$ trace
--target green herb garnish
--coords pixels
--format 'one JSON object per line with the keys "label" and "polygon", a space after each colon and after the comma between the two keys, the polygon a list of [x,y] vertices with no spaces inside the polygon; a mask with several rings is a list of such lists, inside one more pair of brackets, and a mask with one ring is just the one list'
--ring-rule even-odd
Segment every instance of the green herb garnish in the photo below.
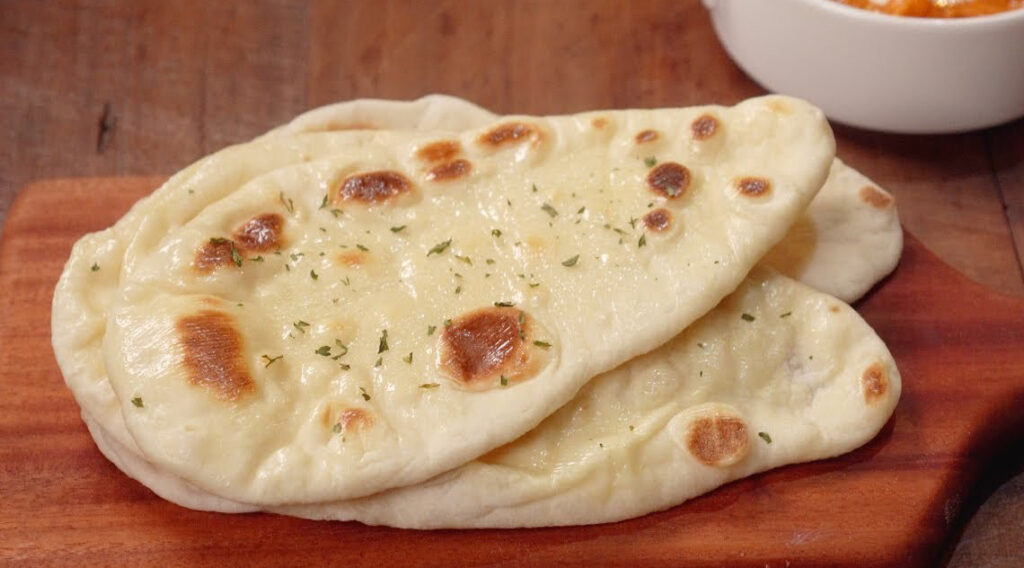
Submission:
{"label": "green herb garnish", "polygon": [[407,363],[408,364],[412,364],[413,360],[413,354],[411,351],[407,356],[403,358],[403,361]]}
{"label": "green herb garnish", "polygon": [[326,207],[328,200],[328,196],[326,193],[323,198],[320,206],[319,209],[323,209]]}
{"label": "green herb garnish", "polygon": [[748,322],[753,322],[756,318],[752,315],[748,313],[744,312],[741,316],[741,319]]}
{"label": "green herb garnish", "polygon": [[644,159],[644,161],[645,165],[650,168],[657,164],[657,159],[653,156],[649,156]]}
{"label": "green herb garnish", "polygon": [[357,242],[356,246],[358,249],[365,252],[369,250],[368,248],[361,244],[358,244]]}
{"label": "green herb garnish", "polygon": [[503,234],[502,233],[499,229],[492,229],[491,234],[491,235],[495,237],[499,237]]}
{"label": "green herb garnish", "polygon": [[551,344],[547,342],[538,340],[535,340],[533,343],[534,345],[544,349],[549,349],[551,346]]}
{"label": "green herb garnish", "polygon": [[429,336],[433,334],[436,330],[436,326],[430,324],[427,328],[427,335]]}
{"label": "green herb garnish", "polygon": [[641,235],[641,236],[638,241],[638,248],[644,247],[646,244],[646,235]]}
{"label": "green herb garnish", "polygon": [[513,302],[507,301],[502,301],[498,302],[494,302],[494,306],[497,307],[512,307],[515,305]]}
{"label": "green herb garnish", "polygon": [[765,443],[770,444],[772,443],[772,439],[770,435],[768,433],[764,432],[758,432],[758,436],[763,439]]}
{"label": "green herb garnish", "polygon": [[792,315],[792,311],[789,311],[779,316],[780,318],[784,318],[788,317]]}
{"label": "green herb garnish", "polygon": [[322,356],[331,356],[331,347],[327,345],[323,345],[316,350],[315,353]]}
{"label": "green herb garnish", "polygon": [[566,267],[571,267],[576,265],[579,259],[580,254],[579,256],[578,254],[562,262],[561,264]]}
{"label": "green herb garnish", "polygon": [[315,270],[310,270],[310,277],[314,280],[318,280],[319,277]]}
{"label": "green herb garnish", "polygon": [[294,206],[293,202],[291,198],[285,198],[283,192],[279,192],[279,200],[285,207],[289,213],[294,213]]}
{"label": "green herb garnish", "polygon": [[434,254],[440,254],[446,250],[452,243],[452,239],[448,239],[447,241],[440,242],[430,249],[427,254],[428,257]]}
{"label": "green herb garnish", "polygon": [[131,401],[134,406],[138,408],[144,408],[144,403],[142,398],[137,396],[133,398],[132,397]]}
{"label": "green herb garnish", "polygon": [[94,262],[90,269],[92,272],[96,272],[100,270],[100,266],[96,263]]}
{"label": "green herb garnish", "polygon": [[278,360],[283,358],[283,354],[275,357],[271,357],[265,354],[261,356],[266,362],[264,366],[268,367],[272,364]]}
{"label": "green herb garnish", "polygon": [[419,388],[426,389],[430,389],[437,388],[441,385],[438,383],[426,383],[419,385]]}
{"label": "green herb garnish", "polygon": [[306,333],[306,329],[311,325],[309,323],[302,320],[297,320],[299,321],[293,322],[293,326],[302,333]]}
{"label": "green herb garnish", "polygon": [[371,397],[366,391],[363,387],[359,387],[360,392],[365,401],[367,401],[371,400]]}
{"label": "green herb garnish", "polygon": [[394,233],[398,233],[402,231],[406,228],[406,225],[403,225],[399,226],[391,226],[390,231]]}
{"label": "green herb garnish", "polygon": [[544,203],[541,207],[542,210],[546,212],[549,216],[553,218],[558,216],[558,211],[554,207],[547,203]]}
{"label": "green herb garnish", "polygon": [[378,354],[382,353],[389,350],[388,341],[388,333],[386,329],[383,329],[381,335],[379,342]]}
{"label": "green herb garnish", "polygon": [[507,386],[509,381],[508,382],[508,378],[504,375],[500,375],[500,382],[501,386]]}

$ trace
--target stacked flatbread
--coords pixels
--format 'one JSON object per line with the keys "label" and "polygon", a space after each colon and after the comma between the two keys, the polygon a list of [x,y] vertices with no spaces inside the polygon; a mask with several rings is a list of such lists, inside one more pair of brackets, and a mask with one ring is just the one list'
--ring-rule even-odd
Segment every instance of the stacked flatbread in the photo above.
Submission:
{"label": "stacked flatbread", "polygon": [[895,266],[902,242],[892,197],[835,158],[831,133],[819,110],[795,99],[767,96],[728,107],[593,112],[561,117],[499,117],[459,99],[433,96],[410,103],[359,101],[318,109],[249,143],[227,148],[192,165],[140,203],[112,228],[85,237],[76,245],[55,293],[52,337],[59,364],[98,446],[119,468],[171,501],[197,509],[231,512],[266,510],[299,516],[418,528],[539,526],[606,522],[661,510],[735,479],[781,465],[838,455],[869,441],[891,415],[901,390],[898,370],[883,343],[843,300],[854,301]]}

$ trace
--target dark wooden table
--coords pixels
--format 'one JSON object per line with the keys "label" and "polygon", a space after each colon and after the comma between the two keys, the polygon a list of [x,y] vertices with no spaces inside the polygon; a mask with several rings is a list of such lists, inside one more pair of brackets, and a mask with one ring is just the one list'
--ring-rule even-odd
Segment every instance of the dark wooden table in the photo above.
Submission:
{"label": "dark wooden table", "polygon": [[[434,91],[462,96],[500,113],[563,113],[599,108],[644,107],[734,102],[765,92],[731,62],[715,38],[707,16],[697,0],[651,0],[646,2],[545,0],[400,2],[379,0],[335,2],[65,1],[0,0],[0,224],[18,189],[32,180],[68,176],[167,174],[224,145],[248,139],[313,106],[359,97],[414,98]],[[975,280],[1010,295],[1024,296],[1024,120],[984,131],[950,136],[895,136],[837,126],[838,156],[896,194],[904,226],[948,263]],[[1024,564],[1024,439],[991,469],[960,515],[965,530],[945,555],[948,566],[1018,566]]]}

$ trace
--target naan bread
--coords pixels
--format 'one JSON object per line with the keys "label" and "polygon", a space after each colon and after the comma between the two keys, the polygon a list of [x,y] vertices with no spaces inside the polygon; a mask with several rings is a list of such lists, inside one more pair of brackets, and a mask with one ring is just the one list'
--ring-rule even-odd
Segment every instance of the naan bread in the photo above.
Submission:
{"label": "naan bread", "polygon": [[[732,107],[595,113],[550,119],[512,118],[483,130],[448,137],[393,132],[302,135],[315,146],[338,145],[326,158],[286,165],[239,186],[215,188],[222,198],[187,217],[188,204],[152,210],[128,249],[120,288],[104,341],[106,367],[132,436],[157,466],[227,499],[262,505],[350,498],[423,480],[515,438],[566,402],[587,379],[669,339],[732,290],[757,259],[774,244],[824,180],[832,150],[831,135],[819,111],[793,99],[766,97]],[[252,143],[237,169],[278,158],[265,152],[277,138]],[[705,137],[709,120],[718,128]]]}
{"label": "naan bread", "polygon": [[[765,262],[783,273],[851,303],[895,267],[903,243],[895,203],[886,191],[836,159],[825,185]],[[65,380],[85,413],[121,445],[134,450],[136,445],[127,431],[116,398],[106,376],[99,347],[105,329],[111,298],[118,285],[126,245],[137,231],[149,202],[204,202],[190,185],[169,183],[151,198],[142,200],[112,228],[85,236],[77,242],[55,293],[53,309],[53,342]],[[431,94],[415,101],[355,100],[313,109],[264,136],[285,136],[298,133],[357,129],[439,130],[454,131],[480,127],[497,120],[499,116],[460,98]],[[294,157],[295,148],[290,153],[284,144],[283,157]],[[215,162],[206,169],[212,171],[218,166]]]}
{"label": "naan bread", "polygon": [[[902,250],[902,232],[893,196],[863,175],[835,158],[825,184],[782,241],[763,259],[762,263],[849,303],[856,301],[876,283],[895,268]],[[457,131],[478,127],[498,119],[498,115],[462,99],[444,95],[430,95],[411,102],[365,99],[338,103],[314,109],[271,131],[267,135],[358,129],[442,130]]]}
{"label": "naan bread", "polygon": [[773,267],[785,274],[848,302],[853,302],[867,292],[872,286],[896,267],[902,251],[903,239],[894,198],[865,176],[836,159],[832,165],[828,179],[805,213],[792,227],[786,237],[762,260],[762,264]]}
{"label": "naan bread", "polygon": [[[900,376],[885,345],[852,309],[835,299],[770,271],[758,271],[718,307],[667,344],[592,380],[565,406],[515,442],[426,482],[348,501],[272,509],[280,513],[317,519],[350,520],[410,528],[520,527],[609,522],[665,509],[731,481],[782,465],[830,457],[850,451],[871,439],[890,417],[901,392]],[[168,500],[196,509],[226,510],[223,502],[152,466],[89,424],[99,447],[117,466]]]}
{"label": "naan bread", "polygon": [[435,94],[425,96],[413,101],[399,101],[379,99],[360,99],[327,105],[303,113],[286,124],[269,131],[263,136],[283,136],[313,132],[356,130],[406,130],[459,132],[484,126],[498,119],[498,115],[463,99],[446,95]]}
{"label": "naan bread", "polygon": [[885,345],[853,309],[835,299],[779,275],[762,273],[754,275],[719,307],[665,345],[593,380],[568,404],[517,441],[428,482],[338,504],[278,508],[277,512],[319,519],[349,520],[411,528],[466,528],[546,526],[611,522],[665,509],[731,481],[786,464],[826,458],[848,452],[873,438],[892,414],[901,390],[900,376]]}

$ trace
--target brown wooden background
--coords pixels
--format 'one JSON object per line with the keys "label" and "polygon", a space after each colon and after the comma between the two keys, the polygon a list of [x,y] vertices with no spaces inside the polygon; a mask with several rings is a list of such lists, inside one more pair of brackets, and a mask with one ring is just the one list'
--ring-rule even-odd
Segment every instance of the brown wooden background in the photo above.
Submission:
{"label": "brown wooden background", "polygon": [[[0,0],[0,224],[18,188],[33,180],[65,176],[167,174],[224,145],[246,140],[310,107],[357,97],[411,98],[437,91],[461,96],[498,112],[559,113],[599,108],[729,103],[764,92],[730,61],[715,38],[707,16],[697,0],[603,1],[573,0],[349,1],[342,2],[72,1]],[[839,156],[897,195],[904,225],[947,262],[988,287],[1024,297],[1021,257],[1024,250],[1024,120],[981,132],[929,137],[885,135],[836,126]],[[1024,444],[1019,444],[994,466],[964,514],[966,529],[947,555],[948,566],[1018,566],[1024,564]]]}

